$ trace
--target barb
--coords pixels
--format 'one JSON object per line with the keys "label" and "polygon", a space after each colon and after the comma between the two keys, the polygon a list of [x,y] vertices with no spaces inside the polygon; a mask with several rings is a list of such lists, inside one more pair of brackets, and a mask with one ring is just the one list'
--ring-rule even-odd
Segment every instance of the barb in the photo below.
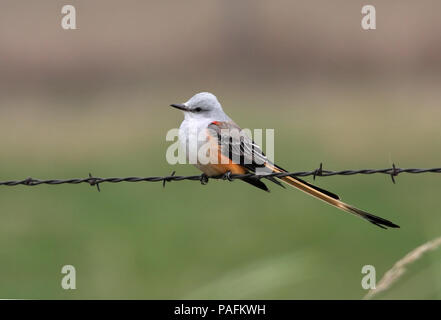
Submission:
{"label": "barb", "polygon": [[340,175],[341,176],[347,176],[359,174],[363,175],[378,174],[390,175],[394,184],[396,176],[403,173],[411,174],[432,173],[441,173],[441,168],[397,168],[394,163],[392,168],[380,169],[368,169],[350,170],[332,171],[323,169],[323,165],[320,163],[320,167],[311,171],[306,171],[279,173],[274,173],[262,175],[257,175],[252,173],[244,174],[232,174],[228,172],[222,175],[210,177],[204,174],[188,176],[176,176],[174,171],[170,176],[135,177],[122,177],[124,178],[114,177],[106,178],[94,177],[89,173],[88,178],[78,178],[59,180],[61,179],[54,179],[42,180],[29,177],[25,179],[21,180],[0,181],[0,186],[16,186],[20,185],[31,186],[35,186],[43,184],[52,185],[89,183],[92,186],[96,186],[100,192],[100,184],[105,183],[136,182],[163,182],[164,187],[166,182],[187,180],[194,181],[198,181],[203,185],[207,184],[210,179],[221,179],[231,181],[243,179],[251,177],[259,179],[271,177],[278,177],[295,176],[300,177],[311,176],[315,179],[316,176],[324,177]]}
{"label": "barb", "polygon": [[[166,182],[170,182],[173,180],[171,179],[164,179],[163,182],[163,188],[165,188]],[[173,177],[174,176],[176,172],[174,171],[173,171],[170,176],[171,177]]]}
{"label": "barb", "polygon": [[97,185],[96,186],[99,193],[100,191],[99,182],[97,182],[96,178],[93,177],[91,173],[89,173],[89,178],[88,180],[90,181],[88,181],[91,186]]}

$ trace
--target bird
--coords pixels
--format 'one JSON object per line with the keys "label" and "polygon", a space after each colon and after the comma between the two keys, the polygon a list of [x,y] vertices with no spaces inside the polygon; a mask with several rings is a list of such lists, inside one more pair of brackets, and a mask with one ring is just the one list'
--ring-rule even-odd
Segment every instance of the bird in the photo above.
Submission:
{"label": "bird", "polygon": [[338,195],[309,183],[295,176],[286,176],[278,178],[274,176],[266,177],[256,177],[256,173],[263,169],[270,173],[286,173],[289,172],[274,163],[266,156],[262,150],[251,138],[244,134],[237,135],[237,132],[242,133],[243,131],[224,111],[216,96],[208,92],[201,92],[196,94],[184,103],[176,103],[169,105],[184,112],[184,119],[179,128],[179,142],[186,152],[186,158],[207,176],[217,176],[228,173],[233,174],[241,174],[254,173],[254,176],[242,178],[243,181],[265,191],[270,191],[262,179],[267,179],[279,185],[283,183],[300,190],[339,209],[359,217],[383,229],[392,228],[399,228],[399,226],[390,221],[357,208],[342,201]]}

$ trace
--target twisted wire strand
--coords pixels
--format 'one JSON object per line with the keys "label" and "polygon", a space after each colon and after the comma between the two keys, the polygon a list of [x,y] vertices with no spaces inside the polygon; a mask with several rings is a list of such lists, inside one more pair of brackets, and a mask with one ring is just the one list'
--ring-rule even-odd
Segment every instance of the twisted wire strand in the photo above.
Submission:
{"label": "twisted wire strand", "polygon": [[334,171],[324,170],[321,163],[320,167],[311,171],[306,171],[279,173],[274,173],[261,175],[257,175],[253,173],[241,174],[232,174],[228,172],[222,175],[209,177],[204,174],[199,175],[181,176],[176,176],[174,170],[170,175],[166,176],[134,177],[110,177],[108,178],[94,177],[89,173],[88,178],[58,179],[51,179],[43,180],[31,178],[31,177],[21,180],[0,181],[0,186],[16,186],[20,185],[31,186],[35,186],[44,184],[49,185],[74,184],[88,183],[92,186],[96,186],[100,192],[99,184],[104,183],[137,182],[163,182],[164,187],[166,182],[187,180],[194,181],[199,181],[203,184],[207,184],[210,179],[221,179],[230,181],[252,177],[259,179],[270,177],[298,176],[297,177],[313,176],[315,180],[316,175],[322,177],[341,175],[339,176],[347,176],[359,174],[363,175],[378,174],[383,174],[390,175],[394,184],[395,182],[395,177],[403,173],[413,174],[432,173],[441,173],[441,168],[399,168],[394,165],[390,168],[380,169],[369,169],[347,170]]}

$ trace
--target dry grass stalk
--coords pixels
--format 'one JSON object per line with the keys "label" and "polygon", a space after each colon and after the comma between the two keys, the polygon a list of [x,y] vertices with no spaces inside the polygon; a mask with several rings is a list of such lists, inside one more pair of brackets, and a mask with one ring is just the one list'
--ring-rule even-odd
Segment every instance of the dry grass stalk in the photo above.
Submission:
{"label": "dry grass stalk", "polygon": [[410,252],[395,264],[390,270],[385,273],[383,277],[377,285],[375,289],[371,289],[363,299],[367,301],[379,293],[388,289],[405,273],[407,265],[412,263],[417,260],[426,252],[431,250],[435,250],[441,243],[441,237],[439,237],[422,245],[418,247]]}

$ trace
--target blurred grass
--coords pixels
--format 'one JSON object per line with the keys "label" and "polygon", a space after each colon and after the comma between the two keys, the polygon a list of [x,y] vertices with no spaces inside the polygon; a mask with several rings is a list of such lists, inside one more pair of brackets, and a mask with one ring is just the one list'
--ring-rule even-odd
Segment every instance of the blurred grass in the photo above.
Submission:
{"label": "blurred grass", "polygon": [[[0,258],[0,298],[178,298],[359,299],[366,293],[361,287],[361,267],[366,264],[375,265],[378,279],[400,258],[417,245],[440,235],[441,214],[439,193],[440,179],[437,175],[400,175],[395,186],[387,175],[365,176],[318,178],[317,184],[340,194],[345,201],[398,223],[402,229],[384,231],[293,190],[271,186],[272,192],[268,194],[239,182],[211,181],[206,187],[194,182],[171,182],[163,189],[161,183],[103,184],[101,193],[86,185],[0,188]],[[126,95],[116,92],[76,100],[53,97],[24,98],[8,101],[12,108],[0,111],[1,156],[0,179],[85,177],[90,172],[97,176],[164,175],[176,170],[178,174],[190,174],[198,172],[191,166],[170,166],[165,161],[165,132],[181,123],[182,115],[167,108],[173,96],[150,97],[136,91]],[[441,147],[438,121],[441,111],[435,100],[408,101],[386,96],[350,96],[343,94],[326,101],[313,96],[230,96],[222,100],[225,111],[245,128],[275,128],[276,162],[290,170],[307,170],[316,168],[321,161],[331,170],[388,167],[393,162],[402,167],[431,167],[440,165]],[[433,252],[412,267],[400,283],[382,296],[386,298],[440,298],[439,252]],[[73,264],[77,271],[77,291],[61,290],[61,266]],[[267,113],[268,107],[278,112]]]}

